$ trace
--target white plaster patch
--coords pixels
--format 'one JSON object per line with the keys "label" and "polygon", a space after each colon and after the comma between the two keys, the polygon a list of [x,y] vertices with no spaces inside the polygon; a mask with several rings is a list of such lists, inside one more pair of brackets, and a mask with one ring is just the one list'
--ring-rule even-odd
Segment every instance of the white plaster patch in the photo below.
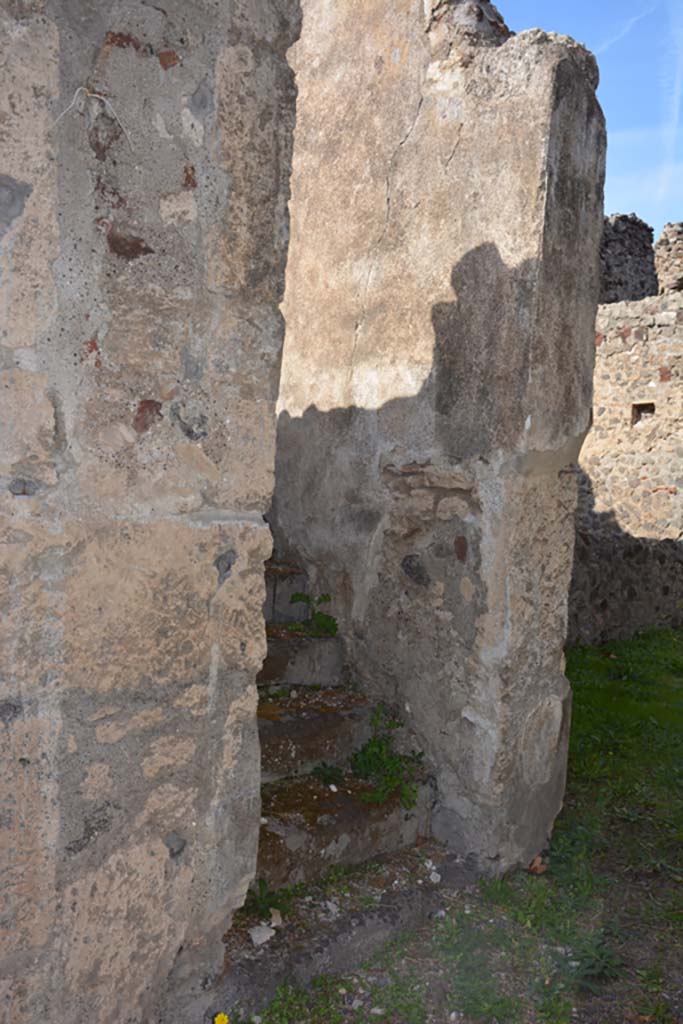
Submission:
{"label": "white plaster patch", "polygon": [[188,191],[163,196],[160,200],[160,215],[165,224],[173,224],[192,223],[197,220],[197,204],[193,193]]}
{"label": "white plaster patch", "polygon": [[183,134],[192,141],[195,146],[201,147],[204,140],[204,127],[200,120],[195,118],[189,108],[185,106],[182,111],[181,115],[181,119],[183,130]]}
{"label": "white plaster patch", "polygon": [[523,730],[521,755],[524,778],[529,785],[535,787],[547,783],[554,773],[557,763],[556,757],[562,733],[564,714],[563,701],[557,696],[551,696],[540,703],[528,717]]}
{"label": "white plaster patch", "polygon": [[155,116],[155,125],[158,133],[162,138],[170,140],[174,137],[168,132],[164,120],[161,114],[158,111]]}

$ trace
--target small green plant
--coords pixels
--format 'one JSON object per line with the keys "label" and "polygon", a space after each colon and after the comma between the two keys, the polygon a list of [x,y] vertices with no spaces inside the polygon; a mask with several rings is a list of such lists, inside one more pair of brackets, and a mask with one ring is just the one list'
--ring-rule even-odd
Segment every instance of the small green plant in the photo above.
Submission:
{"label": "small green plant", "polygon": [[263,919],[269,918],[271,910],[276,909],[284,914],[290,908],[292,900],[291,890],[283,889],[276,893],[270,890],[267,883],[264,879],[259,879],[249,891],[243,907],[243,913],[248,916]]}
{"label": "small green plant", "polygon": [[359,778],[372,784],[372,789],[362,795],[361,799],[369,803],[384,804],[394,793],[398,792],[401,804],[407,811],[416,806],[418,788],[415,779],[423,760],[423,753],[412,752],[408,755],[398,753],[394,750],[391,732],[401,724],[390,714],[384,706],[380,705],[372,717],[373,735],[360,750],[353,755],[350,762],[353,773]]}
{"label": "small green plant", "polygon": [[290,600],[290,604],[305,604],[309,610],[309,619],[302,623],[292,623],[288,628],[293,632],[301,632],[314,637],[335,637],[338,632],[338,622],[331,614],[321,611],[321,606],[331,603],[331,595],[323,594],[316,598],[303,593],[295,593]]}
{"label": "small green plant", "polygon": [[340,767],[322,762],[313,769],[312,774],[318,780],[325,785],[340,785],[343,781],[343,772]]}
{"label": "small green plant", "polygon": [[599,929],[592,933],[588,933],[570,964],[573,982],[581,990],[596,994],[603,985],[618,978],[623,973],[624,965],[622,958],[610,945],[607,929]]}

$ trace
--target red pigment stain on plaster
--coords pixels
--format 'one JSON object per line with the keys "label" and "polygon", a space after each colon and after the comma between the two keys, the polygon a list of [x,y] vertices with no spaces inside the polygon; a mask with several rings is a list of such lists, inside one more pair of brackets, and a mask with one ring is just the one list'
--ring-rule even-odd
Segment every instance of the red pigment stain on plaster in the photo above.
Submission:
{"label": "red pigment stain on plaster", "polygon": [[137,433],[142,434],[150,429],[157,419],[162,419],[161,403],[155,400],[143,400],[139,402],[133,422],[133,426]]}
{"label": "red pigment stain on plaster", "polygon": [[194,189],[197,187],[196,170],[194,165],[186,165],[184,169],[184,174],[183,187],[186,189]]}
{"label": "red pigment stain on plaster", "polygon": [[111,47],[125,48],[130,47],[138,51],[142,49],[140,41],[130,34],[110,31],[106,33],[105,41],[105,45]]}
{"label": "red pigment stain on plaster", "polygon": [[111,252],[124,259],[133,260],[149,254],[153,254],[154,250],[141,238],[120,232],[112,222],[105,218],[99,218],[96,222],[98,228],[106,234],[108,246]]}
{"label": "red pigment stain on plaster", "polygon": [[673,496],[678,496],[678,488],[674,486],[659,486],[652,489],[652,493],[664,492]]}
{"label": "red pigment stain on plaster", "polygon": [[462,536],[458,536],[455,540],[454,545],[456,556],[461,563],[466,563],[468,552],[468,543],[466,537]]}
{"label": "red pigment stain on plaster", "polygon": [[618,336],[625,340],[626,339],[631,336],[632,332],[632,327],[625,326],[618,332]]}
{"label": "red pigment stain on plaster", "polygon": [[182,61],[180,56],[173,50],[168,49],[159,52],[157,56],[160,64],[164,70],[166,70],[181,63]]}
{"label": "red pigment stain on plaster", "polygon": [[660,382],[664,383],[672,381],[672,370],[668,367],[661,367],[659,371],[660,378]]}
{"label": "red pigment stain on plaster", "polygon": [[601,333],[596,333],[595,340],[596,349],[601,346],[605,339],[605,335]]}
{"label": "red pigment stain on plaster", "polygon": [[94,364],[97,369],[101,368],[102,364],[100,357],[100,351],[97,339],[93,337],[83,343],[83,353],[81,357],[81,362],[88,360],[91,355],[95,354]]}

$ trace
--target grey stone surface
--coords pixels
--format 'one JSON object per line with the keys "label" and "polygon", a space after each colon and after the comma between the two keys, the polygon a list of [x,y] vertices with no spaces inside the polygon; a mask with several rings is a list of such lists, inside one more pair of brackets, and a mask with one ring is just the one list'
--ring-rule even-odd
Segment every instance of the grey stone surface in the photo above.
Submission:
{"label": "grey stone surface", "polygon": [[6,233],[12,224],[23,212],[26,201],[32,190],[29,184],[16,180],[8,175],[0,174],[0,240]]}
{"label": "grey stone surface", "polygon": [[0,482],[0,675],[7,690],[0,727],[0,798],[5,826],[0,833],[0,1018],[13,1024],[143,1024],[169,999],[166,1020],[174,1019],[177,988],[213,972],[222,960],[222,937],[255,871],[259,822],[259,763],[255,678],[265,654],[263,567],[273,544],[263,517],[272,494],[276,400],[283,333],[279,304],[283,286],[295,88],[285,54],[299,27],[296,1],[247,0],[145,3],[134,0],[14,0],[0,3],[0,121],[3,127],[0,188]]}
{"label": "grey stone surface", "polygon": [[605,218],[604,229],[601,247],[601,289],[600,302],[604,304],[639,300],[658,294],[658,283],[653,244],[653,229],[634,214],[624,215],[617,214]]}
{"label": "grey stone surface", "polygon": [[655,248],[656,263],[661,293],[676,291],[683,291],[683,223],[669,223],[665,227],[661,236]]}
{"label": "grey stone surface", "polygon": [[562,472],[576,457],[590,421],[605,132],[595,94],[596,62],[572,41],[535,31],[514,37],[482,20],[485,39],[460,31],[461,5],[398,0],[389,19],[380,0],[354,0],[342,6],[307,0],[300,43],[292,51],[299,91],[285,313],[287,328],[281,390],[274,515],[277,548],[294,554],[308,574],[311,591],[332,593],[354,676],[369,693],[403,707],[438,780],[437,834],[494,874],[533,857],[545,844],[563,797],[570,697],[561,655],[573,542],[574,486]]}
{"label": "grey stone surface", "polygon": [[340,636],[332,638],[316,638],[300,637],[268,638],[267,653],[264,663],[257,679],[259,686],[273,685],[286,686],[338,686],[344,681],[346,657],[344,639]]}

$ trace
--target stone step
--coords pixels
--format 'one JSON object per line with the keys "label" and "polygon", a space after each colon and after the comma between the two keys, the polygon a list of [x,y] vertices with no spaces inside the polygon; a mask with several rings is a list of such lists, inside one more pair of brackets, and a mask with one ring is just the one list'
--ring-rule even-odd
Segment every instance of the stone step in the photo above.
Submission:
{"label": "stone step", "polygon": [[284,693],[273,696],[261,695],[258,711],[258,720],[261,749],[262,778],[265,783],[292,776],[309,774],[321,762],[340,766],[372,736],[372,705],[362,694],[339,688],[328,689],[294,688]]}
{"label": "stone step", "polygon": [[302,687],[314,685],[327,688],[341,686],[344,680],[345,648],[342,637],[312,637],[288,634],[285,630],[270,624],[268,628],[268,640],[267,655],[257,681],[259,687],[276,685]]}
{"label": "stone step", "polygon": [[308,577],[305,571],[299,566],[279,561],[271,560],[265,565],[266,587],[266,599],[264,610],[266,621],[270,623],[282,623],[305,620],[308,616],[308,608],[303,604],[291,604],[291,597],[298,592],[308,593]]}
{"label": "stone step", "polygon": [[274,890],[318,879],[336,866],[357,865],[373,858],[398,851],[429,835],[434,794],[431,782],[427,779],[419,781],[417,804],[411,811],[403,807],[397,793],[382,804],[366,803],[362,798],[372,787],[351,777],[332,788],[313,777],[308,776],[265,785],[262,790],[262,817],[257,874]]}

